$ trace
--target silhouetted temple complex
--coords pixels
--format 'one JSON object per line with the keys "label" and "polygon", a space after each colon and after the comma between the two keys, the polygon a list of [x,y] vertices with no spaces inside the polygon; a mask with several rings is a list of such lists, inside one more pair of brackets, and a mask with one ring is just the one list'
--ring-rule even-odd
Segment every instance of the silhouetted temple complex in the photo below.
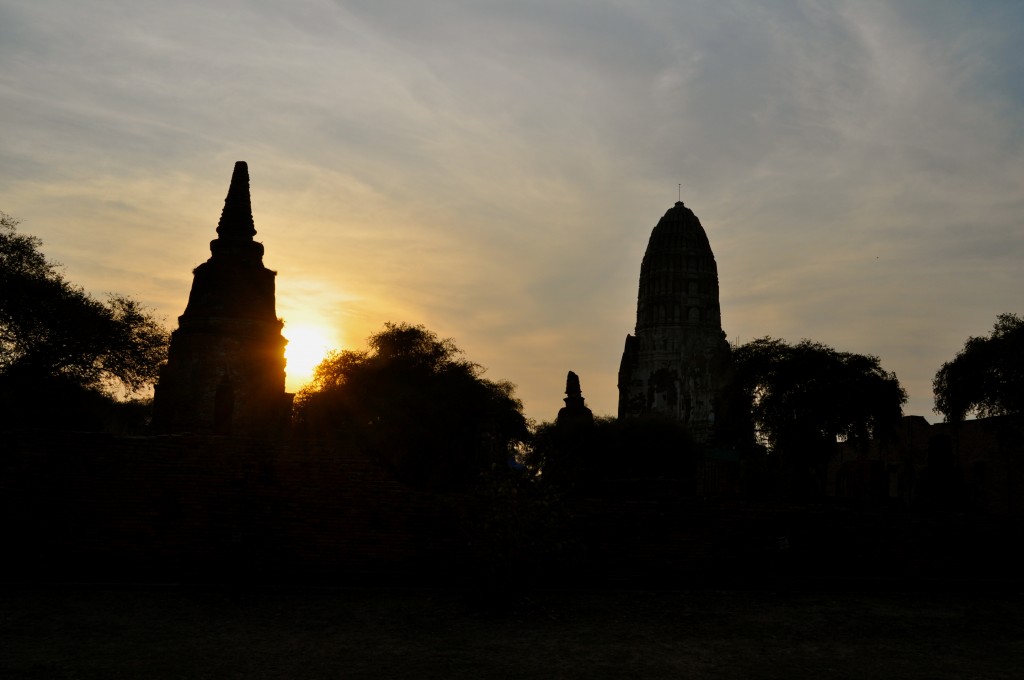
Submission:
{"label": "silhouetted temple complex", "polygon": [[263,266],[264,246],[252,239],[256,232],[252,215],[247,164],[240,161],[235,164],[231,183],[217,230],[218,237],[210,242],[211,258],[196,268],[188,303],[171,338],[168,363],[162,368],[154,399],[154,429],[160,432],[210,432],[267,435],[281,430],[289,420],[293,395],[286,393],[283,324],[275,312],[275,272]]}
{"label": "silhouetted temple complex", "polygon": [[712,435],[730,352],[721,324],[717,267],[707,236],[697,217],[681,202],[677,202],[661,219],[652,232],[641,266],[635,335],[627,335],[619,372],[619,418],[652,414],[670,416],[686,424],[697,441],[707,441]]}

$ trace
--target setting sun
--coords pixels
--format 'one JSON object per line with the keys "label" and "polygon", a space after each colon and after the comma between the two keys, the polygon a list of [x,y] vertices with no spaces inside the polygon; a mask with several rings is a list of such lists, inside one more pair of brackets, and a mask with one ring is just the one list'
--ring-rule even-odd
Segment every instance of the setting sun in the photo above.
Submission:
{"label": "setting sun", "polygon": [[311,380],[315,368],[330,350],[334,348],[331,333],[320,327],[303,325],[289,326],[282,332],[288,341],[285,351],[286,363],[286,382],[288,391],[295,391]]}

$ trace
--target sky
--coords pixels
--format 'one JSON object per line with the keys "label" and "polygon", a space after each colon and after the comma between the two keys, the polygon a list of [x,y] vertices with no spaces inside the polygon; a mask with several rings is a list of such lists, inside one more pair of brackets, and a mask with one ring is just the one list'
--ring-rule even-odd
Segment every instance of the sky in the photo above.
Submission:
{"label": "sky", "polygon": [[69,279],[98,296],[114,291],[140,299],[171,329],[187,300],[193,268],[207,259],[235,160],[248,161],[255,223],[268,267],[277,271],[277,312],[285,321],[284,336],[320,332],[324,346],[358,349],[387,321],[417,323],[455,341],[489,378],[513,381],[530,417],[550,421],[561,407],[567,370],[578,372],[586,401],[596,414],[615,415],[618,366],[625,338],[634,329],[640,263],[652,228],[680,196],[702,221],[718,262],[723,326],[730,343],[766,336],[820,341],[841,350],[876,355],[909,391],[906,413],[942,420],[933,410],[931,378],[974,335],[987,335],[999,313],[1024,311],[1024,2],[989,0],[818,1],[660,0],[275,0],[161,1],[0,0],[0,210],[18,218]]}

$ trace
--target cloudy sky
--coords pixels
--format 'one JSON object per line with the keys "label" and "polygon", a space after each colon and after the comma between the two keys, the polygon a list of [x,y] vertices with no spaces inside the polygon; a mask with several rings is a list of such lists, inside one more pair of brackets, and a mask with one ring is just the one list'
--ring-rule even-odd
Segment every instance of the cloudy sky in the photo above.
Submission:
{"label": "cloudy sky", "polygon": [[566,370],[579,372],[585,397],[596,413],[615,414],[617,370],[625,336],[633,330],[640,263],[651,229],[677,199],[677,188],[705,226],[718,262],[724,330],[734,343],[764,336],[819,340],[839,349],[878,355],[910,392],[907,411],[933,419],[931,377],[973,335],[987,334],[999,312],[1024,312],[1024,3],[1015,1],[615,0],[229,0],[207,1],[0,0],[0,209],[19,218],[71,280],[100,296],[110,290],[142,299],[171,327],[185,307],[193,267],[206,259],[235,160],[249,162],[254,214],[267,266],[278,271],[278,311],[292,332],[320,328],[333,346],[357,348],[387,320],[421,323],[456,342],[494,378],[514,381],[531,417],[551,420],[561,405]]}

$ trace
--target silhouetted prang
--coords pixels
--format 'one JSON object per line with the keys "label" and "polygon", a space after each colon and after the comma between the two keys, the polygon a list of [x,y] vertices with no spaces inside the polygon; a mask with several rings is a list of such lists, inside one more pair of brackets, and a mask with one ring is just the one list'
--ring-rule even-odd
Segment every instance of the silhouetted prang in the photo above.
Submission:
{"label": "silhouetted prang", "polygon": [[562,425],[593,424],[593,413],[586,405],[581,390],[579,378],[573,371],[568,371],[565,392],[567,396],[564,400],[565,406],[559,410],[556,419],[556,425]]}
{"label": "silhouetted prang", "polygon": [[705,443],[713,436],[716,408],[724,383],[729,350],[721,324],[717,267],[707,236],[697,216],[678,201],[661,219],[652,232],[641,266],[635,335],[627,335],[619,373],[619,418],[652,414],[668,415],[687,425],[696,441]]}
{"label": "silhouetted prang", "polygon": [[211,257],[193,271],[194,278],[188,303],[171,338],[168,363],[163,367],[156,389],[154,407],[154,429],[163,432],[213,432],[261,435],[277,433],[288,423],[293,395],[286,393],[283,324],[275,312],[275,272],[263,266],[264,246],[252,239],[256,232],[252,215],[247,164],[237,161],[217,231],[218,237],[210,243]]}

